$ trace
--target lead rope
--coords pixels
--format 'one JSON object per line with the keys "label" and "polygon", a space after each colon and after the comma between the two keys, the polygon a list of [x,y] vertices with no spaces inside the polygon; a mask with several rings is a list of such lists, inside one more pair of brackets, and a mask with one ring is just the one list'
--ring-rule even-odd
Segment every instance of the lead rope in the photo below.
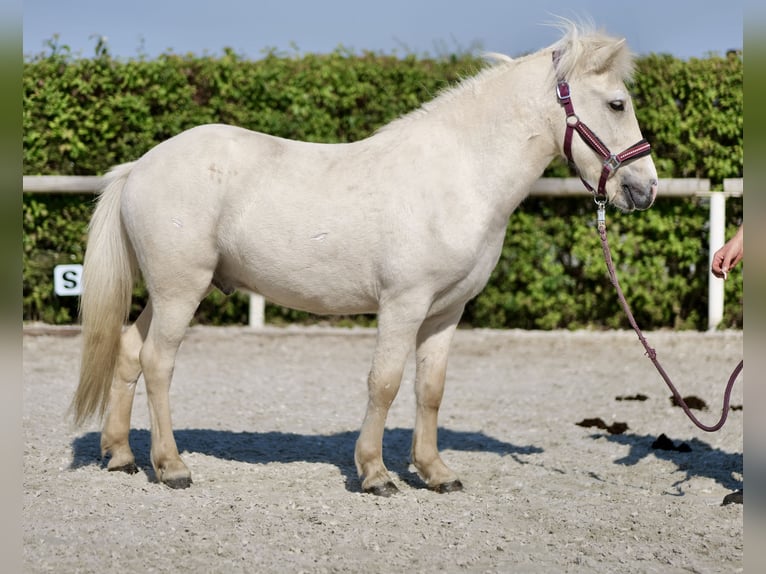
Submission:
{"label": "lead rope", "polygon": [[708,426],[700,422],[691,411],[673,384],[657,358],[655,349],[651,348],[637,324],[625,298],[616,275],[607,238],[605,215],[605,201],[595,200],[598,207],[598,229],[601,240],[604,255],[611,282],[615,288],[621,305],[631,325],[645,349],[647,355],[652,362],[672,393],[676,403],[680,406],[692,422],[700,429],[709,432],[718,431],[724,424],[728,416],[731,392],[734,383],[743,368],[743,361],[741,360],[732,373],[729,379],[724,393],[722,414],[718,422],[712,426]]}

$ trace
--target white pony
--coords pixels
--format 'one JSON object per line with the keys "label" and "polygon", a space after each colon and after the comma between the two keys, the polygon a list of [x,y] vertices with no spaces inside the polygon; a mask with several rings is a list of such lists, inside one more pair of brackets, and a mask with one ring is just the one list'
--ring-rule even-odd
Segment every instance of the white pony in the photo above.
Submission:
{"label": "white pony", "polygon": [[[319,314],[378,313],[377,341],[368,380],[369,400],[354,454],[364,491],[387,496],[397,490],[382,460],[382,440],[387,413],[396,395],[407,358],[415,348],[417,410],[411,450],[412,462],[429,488],[442,492],[462,489],[458,476],[441,460],[437,446],[437,416],[443,392],[449,346],[466,302],[482,290],[499,258],[509,217],[553,158],[564,154],[565,133],[575,124],[557,97],[557,84],[566,79],[580,116],[612,149],[623,149],[641,137],[625,82],[632,70],[632,57],[624,42],[570,24],[557,44],[517,60],[501,56],[495,64],[366,139],[350,144],[320,144],[292,141],[227,125],[200,125],[159,144],[136,161],[112,169],[89,226],[81,305],[83,348],[80,381],[72,404],[77,424],[96,414],[106,417],[101,438],[102,454],[110,456],[108,470],[137,471],[128,439],[134,391],[141,372],[145,378],[151,421],[151,460],[158,480],[175,489],[191,485],[191,473],[179,455],[173,434],[168,393],[176,354],[199,302],[215,287],[227,293],[239,288],[258,293],[278,304]],[[649,208],[657,193],[657,175],[651,157],[643,156],[605,177],[604,191],[610,203],[626,211]],[[573,139],[570,154],[583,179],[595,187],[606,163],[580,138]],[[123,331],[139,269],[149,292],[149,302],[135,323]]]}

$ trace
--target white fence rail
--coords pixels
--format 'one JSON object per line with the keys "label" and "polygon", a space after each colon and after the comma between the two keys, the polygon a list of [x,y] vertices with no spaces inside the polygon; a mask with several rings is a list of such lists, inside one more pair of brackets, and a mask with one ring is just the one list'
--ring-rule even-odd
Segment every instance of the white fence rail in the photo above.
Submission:
{"label": "white fence rail", "polygon": [[[713,190],[708,179],[661,179],[660,186],[660,197],[705,197],[710,199],[709,214],[710,235],[709,250],[709,262],[711,264],[713,255],[725,242],[725,204],[728,197],[743,195],[743,179],[724,179],[723,189]],[[28,193],[96,193],[101,189],[104,179],[100,176],[36,176],[24,175],[23,180],[23,192]],[[556,197],[567,196],[586,196],[590,195],[578,178],[542,178],[537,181],[531,191],[531,195]],[[715,329],[723,318],[724,291],[723,281],[708,273],[709,279],[708,329]],[[249,323],[251,327],[262,327],[264,323],[264,299],[260,295],[250,294]]]}

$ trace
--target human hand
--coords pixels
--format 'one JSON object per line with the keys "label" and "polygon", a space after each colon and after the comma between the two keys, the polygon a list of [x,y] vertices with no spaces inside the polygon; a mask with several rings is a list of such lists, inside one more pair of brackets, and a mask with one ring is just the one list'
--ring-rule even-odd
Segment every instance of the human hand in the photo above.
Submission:
{"label": "human hand", "polygon": [[743,223],[733,237],[714,253],[711,267],[711,271],[715,277],[726,279],[729,271],[739,263],[743,258]]}

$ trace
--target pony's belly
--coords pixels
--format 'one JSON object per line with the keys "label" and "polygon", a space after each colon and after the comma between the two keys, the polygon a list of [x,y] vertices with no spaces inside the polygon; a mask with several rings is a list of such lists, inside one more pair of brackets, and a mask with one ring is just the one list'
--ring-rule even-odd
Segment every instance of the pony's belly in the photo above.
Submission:
{"label": "pony's belly", "polygon": [[364,280],[358,271],[335,265],[328,268],[307,267],[303,269],[296,269],[287,264],[271,261],[261,261],[253,267],[240,267],[232,274],[230,265],[228,272],[224,271],[226,266],[222,266],[216,274],[217,282],[222,285],[259,294],[275,304],[316,314],[350,314],[375,313],[378,309],[378,302],[373,289],[369,288],[369,282]]}
{"label": "pony's belly", "polygon": [[348,315],[368,313],[376,313],[378,309],[377,302],[363,295],[357,291],[352,291],[336,288],[328,292],[322,292],[318,290],[310,290],[306,291],[282,285],[260,285],[254,292],[261,294],[269,301],[282,306],[321,315]]}

